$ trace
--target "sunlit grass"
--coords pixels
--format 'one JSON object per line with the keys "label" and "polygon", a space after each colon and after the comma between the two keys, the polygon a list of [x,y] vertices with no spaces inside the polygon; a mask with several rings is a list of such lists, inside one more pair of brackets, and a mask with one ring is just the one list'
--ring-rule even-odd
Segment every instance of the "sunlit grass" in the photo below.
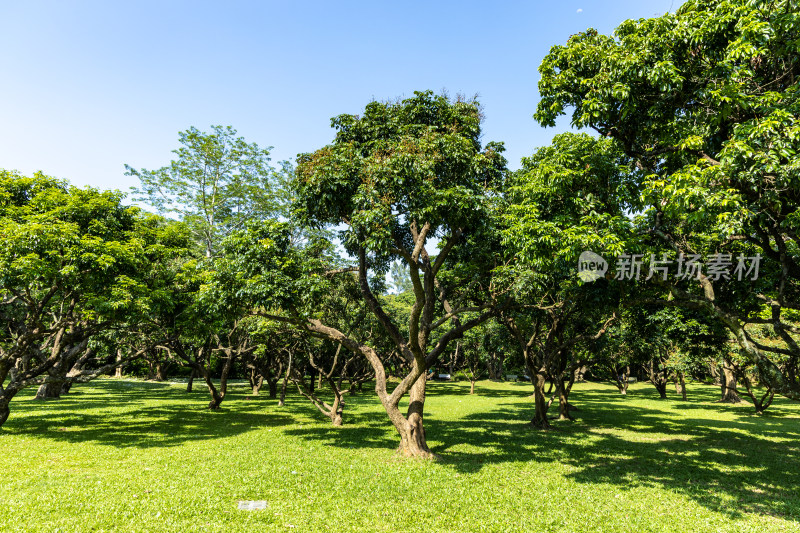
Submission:
{"label": "sunlit grass", "polygon": [[[252,397],[244,385],[236,385],[220,412],[207,412],[207,394],[201,390],[188,395],[182,385],[105,380],[81,386],[60,402],[35,402],[27,397],[14,399],[11,417],[0,434],[3,482],[0,486],[0,531],[614,531],[800,531],[800,404],[778,399],[766,416],[755,416],[750,405],[733,406],[714,403],[719,389],[691,384],[688,402],[658,399],[653,387],[637,383],[624,398],[609,384],[577,384],[572,399],[580,409],[576,422],[555,422],[552,432],[533,431],[525,424],[531,415],[530,384],[480,382],[473,397],[467,383],[431,383],[426,418],[429,444],[441,459],[437,462],[402,460],[394,452],[398,439],[372,394],[348,397],[343,428],[333,428],[302,398],[291,394],[284,409],[265,396]],[[238,511],[238,500],[267,500],[267,510]]]}

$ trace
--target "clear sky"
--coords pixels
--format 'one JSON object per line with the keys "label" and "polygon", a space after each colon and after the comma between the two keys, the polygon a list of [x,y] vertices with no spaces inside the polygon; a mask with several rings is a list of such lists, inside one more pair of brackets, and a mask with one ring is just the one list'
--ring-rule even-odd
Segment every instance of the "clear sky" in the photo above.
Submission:
{"label": "clear sky", "polygon": [[568,127],[567,120],[556,129],[543,129],[531,118],[537,102],[538,66],[552,45],[563,44],[570,35],[592,27],[606,34],[624,19],[655,16],[677,8],[682,0],[616,0],[387,2],[383,1],[294,2],[196,1],[22,1],[0,0],[0,168],[16,169],[28,175],[37,169],[80,185],[127,190],[136,181],[124,175],[124,162],[138,168],[156,168],[169,163],[179,132],[193,126],[206,131],[211,124],[231,125],[250,142],[273,147],[273,160],[293,159],[297,153],[312,151],[331,141],[330,117],[343,113],[359,113],[371,99],[385,100],[425,89],[479,95],[485,111],[484,140],[505,141],[511,168],[518,168],[520,159]]}

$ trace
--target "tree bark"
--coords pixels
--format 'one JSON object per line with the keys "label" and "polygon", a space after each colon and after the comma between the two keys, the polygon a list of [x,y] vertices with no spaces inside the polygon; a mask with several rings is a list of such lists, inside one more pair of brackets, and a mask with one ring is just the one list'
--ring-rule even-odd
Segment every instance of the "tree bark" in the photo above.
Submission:
{"label": "tree bark", "polygon": [[685,376],[683,371],[677,371],[677,379],[675,383],[676,389],[676,393],[680,394],[683,401],[687,401],[687,393],[685,380]]}
{"label": "tree bark", "polygon": [[756,395],[751,382],[747,376],[743,376],[743,382],[745,386],[747,396],[752,400],[755,409],[756,415],[762,415],[771,404],[774,398],[774,391],[768,387],[764,394],[760,397],[756,396]]}
{"label": "tree bark", "polygon": [[427,446],[423,421],[425,396],[426,381],[422,375],[416,381],[409,391],[409,398],[410,402],[406,419],[400,416],[401,421],[397,421],[389,414],[401,437],[401,441],[398,452],[407,457],[430,458],[436,457]]}
{"label": "tree bark", "polygon": [[228,351],[226,361],[224,363],[220,379],[220,387],[218,392],[211,382],[210,376],[206,376],[207,383],[212,396],[212,400],[209,404],[209,410],[218,410],[227,393],[227,381],[229,372],[233,364],[234,358],[232,353]]}
{"label": "tree bark", "polygon": [[476,381],[472,380],[471,379],[470,386],[470,394],[474,394]]}
{"label": "tree bark", "polygon": [[531,374],[534,384],[534,400],[535,408],[534,417],[530,423],[533,427],[541,429],[549,429],[550,425],[547,417],[548,405],[545,390],[546,379],[543,373],[539,372],[535,372]]}
{"label": "tree bark", "polygon": [[2,429],[3,424],[6,422],[10,414],[9,404],[9,400],[4,397],[0,399],[0,429]]}
{"label": "tree bark", "polygon": [[10,387],[3,389],[1,381],[0,384],[0,429],[7,420],[10,414],[10,409],[9,405],[11,401],[18,391]]}
{"label": "tree bark", "polygon": [[660,399],[667,399],[666,391],[667,385],[666,383],[658,382],[653,384],[659,393],[660,397]]}
{"label": "tree bark", "polygon": [[186,392],[190,394],[193,390],[193,382],[195,378],[196,372],[193,368],[188,379],[187,384]]}
{"label": "tree bark", "polygon": [[495,370],[493,363],[493,361],[496,357],[494,353],[492,353],[489,358],[488,357],[486,362],[487,366],[487,370],[489,375],[489,380],[494,380],[498,379]]}
{"label": "tree bark", "polygon": [[57,381],[59,382],[54,381],[52,382],[44,383],[40,385],[35,396],[35,400],[39,400],[60,399],[61,390],[63,382]]}
{"label": "tree bark", "polygon": [[568,398],[574,381],[575,373],[570,371],[570,378],[567,385],[564,384],[563,376],[559,376],[557,381],[558,385],[557,384],[559,399],[559,420],[574,420],[570,413],[571,410],[576,410],[575,406],[571,405],[568,400]]}
{"label": "tree bark", "polygon": [[722,367],[722,378],[720,403],[739,403],[742,401],[738,394],[737,387],[737,380],[732,366],[728,361],[724,361]]}
{"label": "tree bark", "polygon": [[155,366],[155,381],[162,382],[166,380],[166,370],[165,365],[161,362],[157,362]]}
{"label": "tree bark", "polygon": [[248,376],[248,380],[251,387],[252,393],[254,396],[259,395],[261,389],[263,385],[264,379],[263,374],[259,372],[254,366],[249,369]]}
{"label": "tree bark", "polygon": [[285,404],[286,390],[292,368],[293,359],[291,353],[289,356],[288,364],[285,377],[282,384],[278,406],[282,408]]}
{"label": "tree bark", "polygon": [[654,385],[660,396],[660,399],[667,399],[666,391],[668,382],[667,375],[667,371],[664,366],[663,359],[659,358],[659,365],[663,368],[657,369],[655,359],[650,359],[648,370],[650,382]]}
{"label": "tree bark", "polygon": [[[621,395],[627,395],[627,392],[629,385],[630,366],[626,366],[624,371],[622,373],[618,373],[615,377],[615,383],[618,388]],[[615,373],[619,372],[615,368]]]}

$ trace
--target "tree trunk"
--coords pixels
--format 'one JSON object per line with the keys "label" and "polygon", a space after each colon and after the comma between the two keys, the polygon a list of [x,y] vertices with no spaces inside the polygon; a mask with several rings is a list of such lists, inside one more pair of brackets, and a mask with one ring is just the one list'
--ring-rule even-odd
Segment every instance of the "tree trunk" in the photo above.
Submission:
{"label": "tree trunk", "polygon": [[261,389],[263,385],[264,379],[263,374],[254,367],[250,367],[248,374],[248,380],[251,387],[252,393],[254,396],[259,395]]}
{"label": "tree trunk", "polygon": [[557,381],[558,385],[557,384],[559,399],[559,420],[574,420],[570,413],[571,410],[577,410],[574,406],[569,403],[568,398],[574,381],[575,373],[571,371],[570,375],[570,379],[567,386],[564,383],[563,376],[559,376]]}
{"label": "tree trunk", "polygon": [[[9,404],[18,391],[12,387],[2,388],[3,380],[0,380],[0,430],[7,420],[10,414]],[[0,376],[0,377],[5,378],[5,376]]]}
{"label": "tree trunk", "polygon": [[227,385],[228,375],[234,360],[234,356],[232,352],[228,351],[226,354],[227,358],[223,366],[220,379],[220,388],[218,392],[211,383],[210,377],[206,379],[209,385],[209,389],[212,395],[212,400],[209,404],[209,410],[218,410],[227,393]]}
{"label": "tree trunk", "polygon": [[687,401],[687,393],[685,381],[685,377],[684,372],[678,370],[677,375],[677,379],[675,383],[676,389],[676,393],[680,394],[683,401]]}
{"label": "tree trunk", "polygon": [[719,386],[723,383],[719,366],[715,362],[711,361],[708,364],[708,369],[709,373],[713,380],[713,385]]}
{"label": "tree trunk", "polygon": [[193,390],[193,382],[195,378],[196,371],[193,368],[188,379],[187,384],[186,392],[190,394]]}
{"label": "tree trunk", "polygon": [[423,374],[414,384],[409,391],[409,405],[406,419],[401,416],[402,421],[396,420],[389,414],[401,437],[399,452],[406,457],[429,458],[436,457],[427,446],[423,421],[426,381]]}
{"label": "tree trunk", "polygon": [[[114,377],[119,379],[123,377],[122,370],[122,366],[117,366],[115,369],[115,373]],[[116,354],[116,361],[119,365],[119,362],[123,359],[123,355],[121,349],[117,349]]]}
{"label": "tree trunk", "polygon": [[660,357],[658,361],[661,368],[657,368],[655,360],[651,358],[648,369],[649,379],[659,393],[661,399],[666,399],[667,397],[666,392],[668,380],[667,370],[664,366],[664,359]]}
{"label": "tree trunk", "polygon": [[0,429],[2,429],[3,424],[6,422],[10,414],[9,403],[10,399],[4,397],[0,397]]}
{"label": "tree trunk", "polygon": [[269,364],[263,368],[263,377],[266,382],[268,386],[269,392],[269,398],[273,399],[277,397],[277,385],[280,378],[280,369],[277,374],[274,378]]}
{"label": "tree trunk", "polygon": [[660,397],[660,399],[667,399],[666,391],[667,387],[667,383],[665,382],[659,382],[661,381],[654,383],[655,388],[656,388],[659,393]]}
{"label": "tree trunk", "polygon": [[252,385],[252,394],[255,396],[260,394],[260,389],[262,388],[263,384],[263,378],[264,377],[260,376],[256,379],[256,383]]}
{"label": "tree trunk", "polygon": [[285,377],[282,384],[278,406],[282,408],[285,404],[285,401],[287,386],[289,379],[290,374],[292,370],[292,355],[290,354],[287,368]]}
{"label": "tree trunk", "polygon": [[534,382],[534,396],[535,410],[534,417],[531,421],[531,425],[536,428],[543,429],[548,429],[550,425],[547,417],[548,405],[545,392],[545,388],[546,380],[544,374],[540,372],[530,373]]}
{"label": "tree trunk", "polygon": [[[617,374],[615,383],[619,390],[621,395],[627,395],[627,392],[629,385],[630,366],[626,366],[623,372]],[[615,371],[615,373],[619,371]]]}
{"label": "tree trunk", "polygon": [[60,399],[61,389],[63,382],[51,382],[40,385],[35,396],[36,401],[37,400]]}
{"label": "tree trunk", "polygon": [[736,377],[732,367],[728,361],[723,361],[722,370],[723,377],[721,387],[721,398],[718,402],[725,403],[739,403],[742,401],[738,394]]}
{"label": "tree trunk", "polygon": [[760,398],[756,396],[753,386],[749,377],[742,371],[740,374],[745,387],[745,393],[752,401],[757,415],[762,415],[766,409],[770,406],[774,398],[774,391],[768,386],[766,391]]}
{"label": "tree trunk", "polygon": [[161,362],[157,362],[155,366],[155,381],[161,382],[166,380],[166,369],[165,365]]}
{"label": "tree trunk", "polygon": [[474,394],[476,381],[472,380],[471,379],[470,386],[470,394]]}
{"label": "tree trunk", "polygon": [[490,380],[494,380],[498,379],[494,366],[493,362],[496,358],[496,356],[493,352],[488,359],[487,357],[487,369]]}

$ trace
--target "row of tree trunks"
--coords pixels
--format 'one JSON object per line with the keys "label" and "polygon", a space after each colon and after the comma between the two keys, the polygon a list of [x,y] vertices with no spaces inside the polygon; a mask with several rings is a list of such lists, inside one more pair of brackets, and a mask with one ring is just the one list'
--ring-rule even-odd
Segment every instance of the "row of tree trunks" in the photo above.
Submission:
{"label": "row of tree trunks", "polygon": [[35,396],[35,400],[41,400],[60,399],[61,395],[69,393],[72,383],[66,379],[70,375],[76,375],[81,371],[83,366],[93,355],[92,349],[86,349],[76,360],[73,358],[66,358],[58,362],[48,371],[49,381],[40,385]]}
{"label": "row of tree trunks", "polygon": [[489,379],[494,380],[498,380],[502,379],[503,373],[503,368],[504,358],[503,354],[494,351],[490,353],[490,356],[486,362]]}

